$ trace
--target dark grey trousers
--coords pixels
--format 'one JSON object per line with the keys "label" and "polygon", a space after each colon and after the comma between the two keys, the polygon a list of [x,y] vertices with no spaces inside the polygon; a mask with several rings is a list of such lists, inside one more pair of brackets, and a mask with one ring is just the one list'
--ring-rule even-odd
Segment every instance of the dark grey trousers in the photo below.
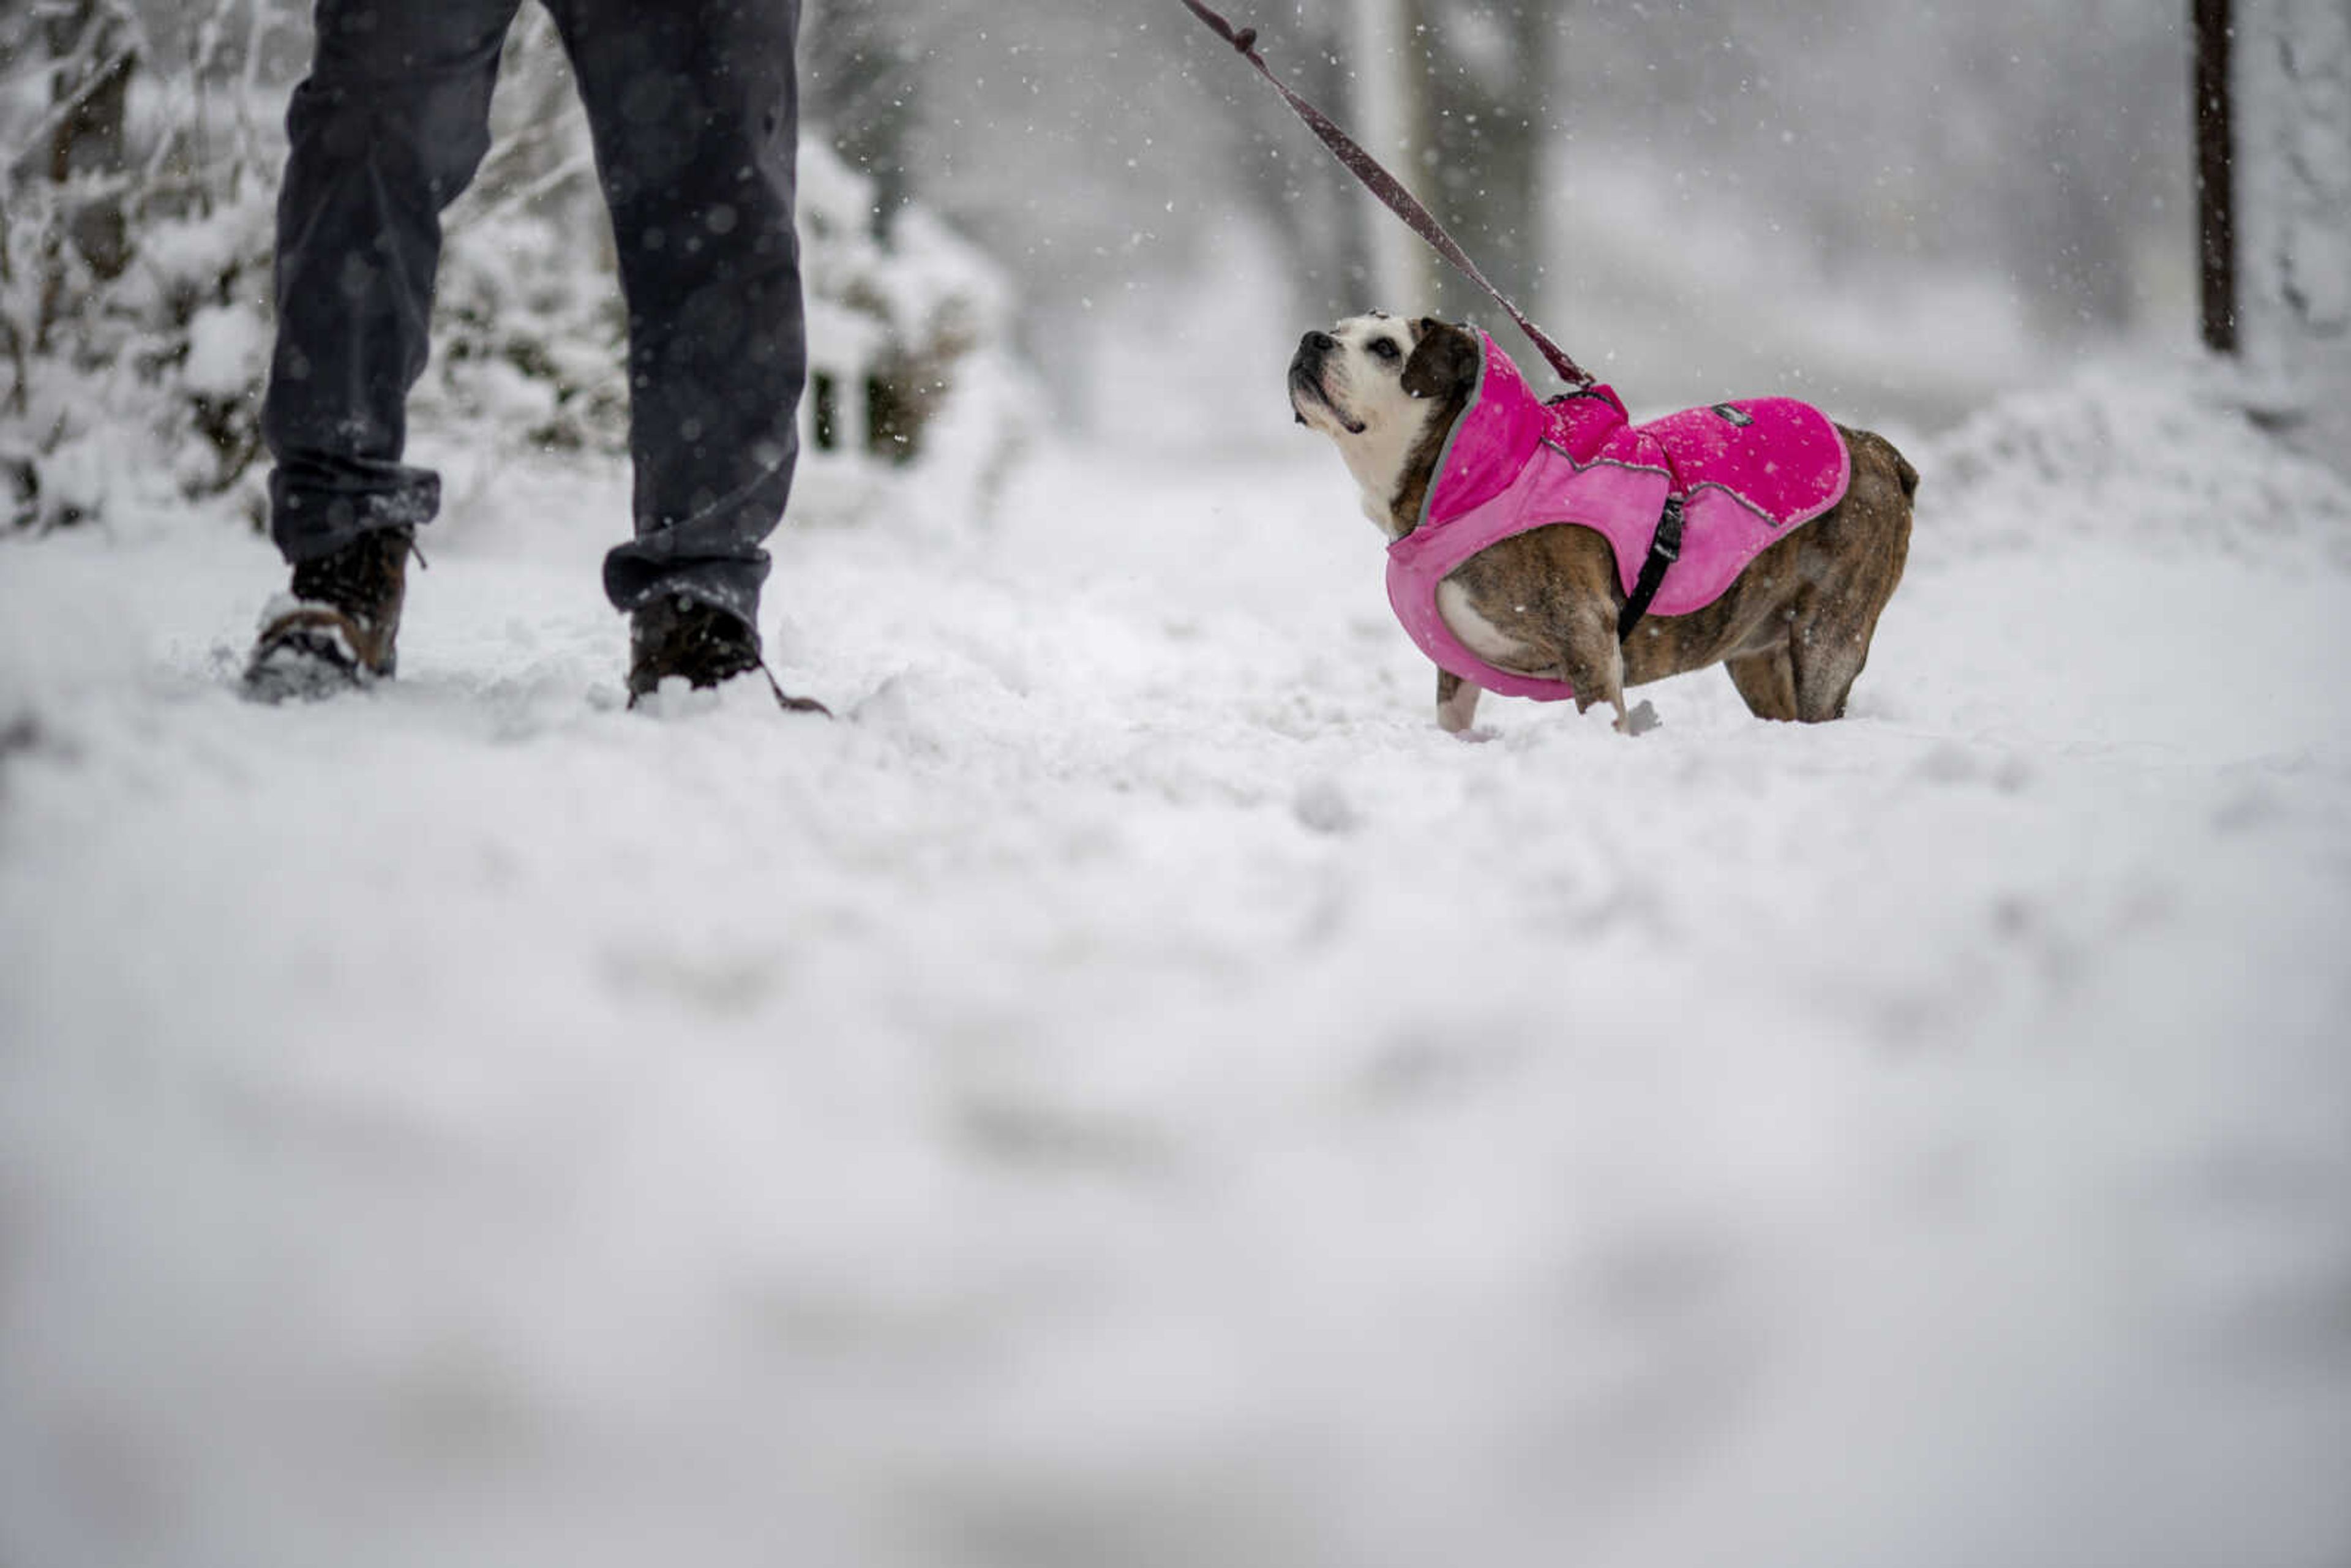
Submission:
{"label": "dark grey trousers", "polygon": [[[799,258],[793,224],[798,106],[795,58],[800,0],[548,0],[579,81],[615,235],[628,316],[635,538],[607,556],[604,587],[615,606],[629,611],[663,593],[681,593],[753,621],[769,559],[760,546],[782,516],[798,455],[796,413],[807,374]],[[279,199],[277,274],[278,329],[262,426],[277,465],[270,480],[273,537],[289,563],[329,554],[372,528],[429,521],[439,507],[438,476],[403,463],[406,397],[424,369],[443,212],[468,184],[488,148],[488,111],[503,42],[520,0],[317,0],[315,62],[288,110],[290,152]]]}

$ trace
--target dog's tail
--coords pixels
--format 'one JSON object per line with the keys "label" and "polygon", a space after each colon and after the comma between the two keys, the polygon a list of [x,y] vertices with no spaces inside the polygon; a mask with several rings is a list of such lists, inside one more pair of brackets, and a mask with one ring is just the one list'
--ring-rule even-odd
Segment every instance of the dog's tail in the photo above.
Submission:
{"label": "dog's tail", "polygon": [[[1921,477],[1914,465],[1887,440],[1875,432],[1841,426],[1851,447],[1865,444],[1887,461],[1907,501],[1914,501]],[[1854,455],[1857,459],[1861,455],[1857,449]]]}
{"label": "dog's tail", "polygon": [[1893,456],[1898,480],[1907,500],[1915,500],[1920,479],[1918,472],[1898,450],[1886,442],[1887,450]]}

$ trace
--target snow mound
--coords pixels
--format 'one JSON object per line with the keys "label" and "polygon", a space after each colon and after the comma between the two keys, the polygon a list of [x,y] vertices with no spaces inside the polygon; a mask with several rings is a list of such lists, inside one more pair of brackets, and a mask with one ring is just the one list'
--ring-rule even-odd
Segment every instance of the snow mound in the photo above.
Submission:
{"label": "snow mound", "polygon": [[2041,549],[2054,540],[2127,544],[2137,556],[2173,561],[2210,554],[2300,570],[2351,571],[2351,482],[2293,448],[2262,424],[2262,398],[2238,371],[2208,361],[2189,366],[2104,365],[2086,370],[2064,384],[2005,396],[1922,449],[1921,531],[1958,528],[1967,552]]}

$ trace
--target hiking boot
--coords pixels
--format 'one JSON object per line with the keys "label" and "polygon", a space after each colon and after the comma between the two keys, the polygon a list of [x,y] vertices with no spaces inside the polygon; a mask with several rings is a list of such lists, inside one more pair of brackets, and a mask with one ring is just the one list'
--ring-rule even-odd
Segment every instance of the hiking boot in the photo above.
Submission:
{"label": "hiking boot", "polygon": [[244,678],[247,695],[265,701],[325,696],[392,677],[396,669],[396,641],[404,597],[406,562],[414,547],[412,526],[373,529],[330,555],[295,566],[289,593],[276,597],[264,611],[262,625]]}
{"label": "hiking boot", "polygon": [[664,595],[638,608],[632,615],[631,662],[627,683],[631,707],[656,693],[664,680],[680,676],[695,688],[708,688],[756,669],[765,674],[778,704],[789,710],[830,713],[820,703],[787,695],[765,667],[756,630],[747,622],[729,612],[682,595]]}

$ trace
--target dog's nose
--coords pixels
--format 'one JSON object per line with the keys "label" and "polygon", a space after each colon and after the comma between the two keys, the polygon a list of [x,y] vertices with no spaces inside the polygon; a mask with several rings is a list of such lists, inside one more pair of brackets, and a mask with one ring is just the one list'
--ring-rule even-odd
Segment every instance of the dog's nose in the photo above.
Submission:
{"label": "dog's nose", "polygon": [[1301,351],[1318,354],[1327,353],[1339,347],[1336,339],[1325,332],[1315,330],[1304,335],[1301,346]]}

